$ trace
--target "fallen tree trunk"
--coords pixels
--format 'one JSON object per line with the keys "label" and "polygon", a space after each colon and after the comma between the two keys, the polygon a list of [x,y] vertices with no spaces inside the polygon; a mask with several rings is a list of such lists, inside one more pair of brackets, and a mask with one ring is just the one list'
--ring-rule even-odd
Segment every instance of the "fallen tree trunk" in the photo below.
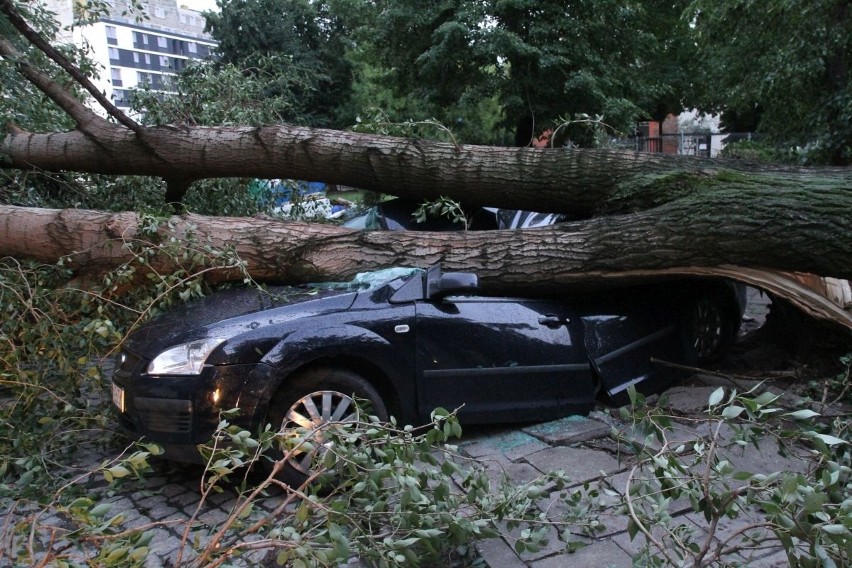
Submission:
{"label": "fallen tree trunk", "polygon": [[[698,223],[685,224],[672,213],[668,225],[648,211],[620,218],[595,219],[533,230],[453,233],[389,232],[356,232],[338,227],[261,218],[229,218],[188,215],[170,218],[156,240],[142,231],[136,214],[73,210],[55,210],[0,206],[0,255],[32,258],[49,263],[68,256],[67,265],[84,274],[107,271],[134,257],[129,243],[166,241],[174,235],[182,242],[196,242],[234,249],[254,279],[288,283],[294,282],[348,280],[356,273],[396,265],[426,266],[440,262],[448,270],[476,270],[485,286],[506,291],[611,285],[678,276],[725,276],[763,287],[785,298],[811,314],[852,328],[852,315],[811,292],[789,276],[776,270],[743,269],[734,265],[773,267],[815,266],[813,250],[805,248],[814,227],[807,226],[802,249],[798,254],[781,245],[799,240],[786,232],[773,238],[771,226],[766,235],[754,233],[766,223],[750,215],[752,240],[741,239],[742,225],[731,225],[725,231]],[[180,266],[165,255],[149,259],[152,271],[171,272]],[[852,277],[850,265],[834,266],[829,259],[818,262],[820,269],[830,270],[844,278]],[[217,270],[207,275],[214,280],[243,279],[238,270]],[[757,243],[771,243],[763,250]]]}
{"label": "fallen tree trunk", "polygon": [[427,141],[280,125],[258,128],[242,127],[144,128],[137,132],[94,118],[87,134],[80,131],[39,134],[10,129],[3,139],[0,154],[7,156],[6,166],[25,169],[153,176],[185,181],[205,178],[244,177],[304,179],[344,185],[416,199],[434,199],[445,195],[473,205],[567,213],[575,218],[630,212],[720,191],[738,195],[738,206],[756,207],[760,201],[775,202],[780,212],[811,194],[831,193],[838,206],[852,211],[852,171],[841,169],[756,169],[742,164],[656,154],[616,151],[461,146]]}
{"label": "fallen tree trunk", "polygon": [[[444,233],[354,232],[338,227],[276,220],[269,218],[232,218],[185,215],[170,219],[180,235],[195,227],[198,234],[219,245],[233,246],[258,278],[265,280],[312,281],[351,276],[357,271],[396,264],[445,262],[449,268],[476,268],[491,279],[520,284],[532,281],[547,285],[579,273],[666,269],[672,267],[734,265],[803,272],[846,279],[852,278],[852,216],[831,191],[802,194],[796,204],[779,201],[753,203],[734,190],[702,194],[638,213],[589,219],[536,230]],[[116,264],[102,249],[105,239],[120,237],[137,238],[140,232],[136,215],[76,210],[54,210],[0,206],[0,254],[51,260],[76,252],[80,263],[92,269]]]}

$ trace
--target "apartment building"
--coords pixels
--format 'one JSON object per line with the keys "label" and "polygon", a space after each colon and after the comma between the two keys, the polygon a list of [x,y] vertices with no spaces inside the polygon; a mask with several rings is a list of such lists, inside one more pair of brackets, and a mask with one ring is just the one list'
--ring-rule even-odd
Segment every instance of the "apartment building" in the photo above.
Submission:
{"label": "apartment building", "polygon": [[[112,99],[117,107],[129,108],[129,91],[146,83],[153,89],[166,92],[170,91],[170,77],[185,68],[190,60],[208,57],[216,46],[216,42],[204,33],[205,21],[201,13],[181,4],[181,0],[148,0],[144,5],[149,19],[137,21],[136,15],[127,13],[129,1],[123,0],[112,0],[110,14],[89,25],[74,27],[70,37],[64,38],[82,46],[88,45],[91,57],[101,68],[100,77],[95,79],[95,84]],[[71,24],[83,5],[79,0],[46,0],[46,5],[57,14],[63,26]]]}

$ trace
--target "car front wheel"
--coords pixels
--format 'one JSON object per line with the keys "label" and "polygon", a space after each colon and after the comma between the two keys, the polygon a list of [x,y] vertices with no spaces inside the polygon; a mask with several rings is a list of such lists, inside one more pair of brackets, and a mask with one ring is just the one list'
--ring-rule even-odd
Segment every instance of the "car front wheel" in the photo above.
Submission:
{"label": "car front wheel", "polygon": [[[317,470],[326,453],[334,450],[328,431],[337,425],[365,420],[368,415],[375,415],[381,420],[388,420],[387,409],[380,395],[373,385],[357,374],[339,369],[313,369],[286,382],[272,400],[267,415],[269,423],[280,431],[284,437],[291,436],[290,441],[284,441],[283,446],[289,449],[289,456],[279,477],[293,487],[299,487]],[[283,458],[287,449],[275,450],[270,457],[277,459]]]}

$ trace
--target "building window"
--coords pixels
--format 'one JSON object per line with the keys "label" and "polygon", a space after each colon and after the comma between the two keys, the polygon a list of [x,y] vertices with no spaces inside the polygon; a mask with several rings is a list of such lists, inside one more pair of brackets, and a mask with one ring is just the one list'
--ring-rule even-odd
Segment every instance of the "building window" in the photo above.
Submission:
{"label": "building window", "polygon": [[148,45],[149,41],[148,35],[146,34],[140,34],[142,39],[142,43],[145,45]]}
{"label": "building window", "polygon": [[108,44],[114,45],[117,44],[117,39],[116,28],[113,26],[105,26],[106,33]]}
{"label": "building window", "polygon": [[114,86],[122,86],[122,82],[121,69],[113,67],[111,70],[111,79]]}
{"label": "building window", "polygon": [[160,66],[163,67],[169,67],[169,58],[165,56],[160,56]]}
{"label": "building window", "polygon": [[157,39],[158,46],[161,48],[167,48],[168,46],[168,39],[162,36],[158,36]]}
{"label": "building window", "polygon": [[165,17],[165,12],[163,7],[158,6],[154,8],[153,12],[154,16],[161,19]]}
{"label": "building window", "polygon": [[120,89],[114,89],[113,92],[113,96],[116,106],[125,107],[129,107],[129,98],[126,90]]}
{"label": "building window", "polygon": [[144,54],[144,60],[146,65],[150,65],[151,63],[151,59],[150,54],[146,54],[148,53]]}
{"label": "building window", "polygon": [[137,52],[133,52],[133,60],[136,64],[140,63],[140,54]]}
{"label": "building window", "polygon": [[194,42],[188,42],[188,49],[189,53],[196,54],[197,52],[197,44]]}
{"label": "building window", "polygon": [[116,61],[119,60],[119,52],[117,48],[113,47],[109,47],[108,50],[109,59],[112,61]]}
{"label": "building window", "polygon": [[151,73],[143,72],[137,72],[137,80],[138,84],[146,84],[150,85],[152,81],[152,77]]}

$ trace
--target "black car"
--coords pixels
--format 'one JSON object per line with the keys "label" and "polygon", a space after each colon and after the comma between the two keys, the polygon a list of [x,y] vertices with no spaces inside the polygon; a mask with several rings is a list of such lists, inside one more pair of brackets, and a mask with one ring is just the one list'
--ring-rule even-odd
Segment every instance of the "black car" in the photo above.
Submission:
{"label": "black car", "polygon": [[[170,458],[198,460],[195,445],[207,441],[219,421],[219,411],[240,407],[242,424],[255,431],[264,424],[309,426],[348,418],[353,397],[368,400],[377,417],[395,416],[404,423],[425,423],[435,407],[459,408],[459,418],[466,423],[536,421],[589,412],[600,395],[621,399],[630,384],[650,391],[676,378],[667,367],[654,365],[652,358],[682,363],[698,363],[734,337],[741,315],[733,288],[723,281],[687,280],[621,289],[618,293],[566,294],[556,297],[505,297],[483,294],[473,273],[444,273],[437,265],[427,270],[380,272],[373,286],[361,291],[315,290],[296,301],[256,289],[232,289],[163,315],[136,331],[124,344],[113,378],[113,395],[121,426],[134,435],[161,443]],[[309,464],[294,462],[290,466],[305,471]]]}

